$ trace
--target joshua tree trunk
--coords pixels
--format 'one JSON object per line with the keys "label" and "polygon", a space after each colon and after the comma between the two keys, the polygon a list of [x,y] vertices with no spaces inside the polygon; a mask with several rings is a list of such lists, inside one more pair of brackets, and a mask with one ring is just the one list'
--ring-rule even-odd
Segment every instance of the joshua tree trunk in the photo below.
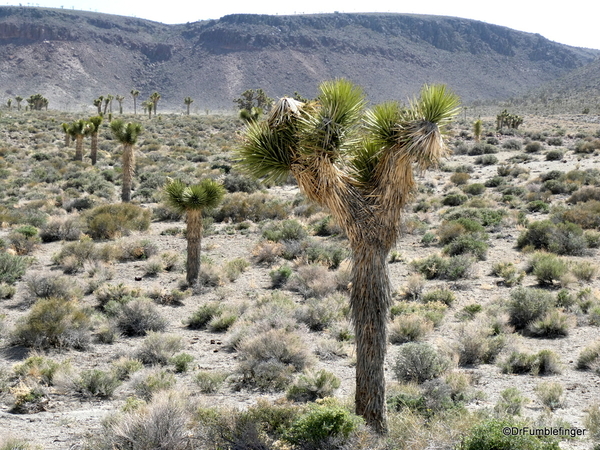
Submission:
{"label": "joshua tree trunk", "polygon": [[187,251],[186,274],[186,280],[189,286],[195,286],[198,282],[200,270],[201,241],[203,232],[202,219],[202,211],[189,209],[187,212],[186,224],[187,222]]}
{"label": "joshua tree trunk", "polygon": [[83,142],[84,136],[82,135],[77,135],[76,138],[76,145],[75,160],[78,161],[83,161]]}
{"label": "joshua tree trunk", "polygon": [[386,260],[389,249],[381,249],[381,244],[373,243],[357,242],[353,247],[352,289],[350,298],[352,317],[354,323],[357,355],[355,404],[357,414],[363,416],[368,424],[374,427],[375,431],[382,434],[387,431],[386,423],[384,362],[386,353],[387,336],[386,325],[391,300],[390,291],[390,283]]}
{"label": "joshua tree trunk", "polygon": [[135,157],[133,149],[133,145],[123,145],[123,163],[122,198],[122,202],[129,202],[131,199],[132,182],[135,164]]}
{"label": "joshua tree trunk", "polygon": [[97,161],[98,136],[98,135],[97,131],[91,134],[91,148],[90,153],[91,161],[92,165],[95,165]]}

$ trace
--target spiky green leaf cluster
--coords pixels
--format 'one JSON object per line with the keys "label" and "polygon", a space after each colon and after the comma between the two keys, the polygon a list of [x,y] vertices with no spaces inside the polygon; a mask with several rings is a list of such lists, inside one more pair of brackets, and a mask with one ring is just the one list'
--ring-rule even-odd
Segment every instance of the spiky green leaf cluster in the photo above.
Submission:
{"label": "spiky green leaf cluster", "polygon": [[190,210],[202,210],[214,208],[218,205],[224,196],[225,190],[221,184],[211,179],[203,179],[200,183],[189,186],[184,183],[180,180],[173,180],[166,184],[164,188],[167,203],[178,211],[183,212]]}
{"label": "spiky green leaf cluster", "polygon": [[139,136],[142,131],[142,127],[140,123],[130,122],[126,124],[121,119],[115,119],[110,122],[110,127],[115,137],[121,144],[130,145],[135,145]]}

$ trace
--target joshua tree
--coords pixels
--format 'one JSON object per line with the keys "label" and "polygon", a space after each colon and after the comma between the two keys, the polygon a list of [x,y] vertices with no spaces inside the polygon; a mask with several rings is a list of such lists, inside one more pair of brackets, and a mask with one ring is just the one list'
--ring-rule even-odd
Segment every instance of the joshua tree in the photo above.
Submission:
{"label": "joshua tree", "polygon": [[153,110],[155,117],[157,113],[157,104],[161,97],[161,95],[157,92],[153,92],[155,93],[152,93],[149,99],[152,102],[153,106]]}
{"label": "joshua tree", "polygon": [[211,179],[204,179],[198,184],[190,186],[186,186],[182,181],[178,180],[171,181],[165,185],[166,200],[172,206],[179,211],[186,214],[187,232],[186,230],[187,248],[186,277],[187,284],[194,287],[197,283],[200,270],[201,239],[203,234],[202,215],[202,211],[216,207],[220,202],[224,195],[225,191],[222,185]]}
{"label": "joshua tree", "polygon": [[149,116],[150,120],[152,118],[152,114],[153,102],[150,100],[143,102],[142,105],[144,109],[144,112],[147,112]]}
{"label": "joshua tree", "polygon": [[412,168],[423,170],[437,163],[446,152],[442,130],[457,112],[458,98],[441,86],[424,86],[419,97],[405,108],[395,103],[386,103],[364,112],[365,100],[361,90],[345,80],[322,83],[320,94],[314,102],[305,104],[289,98],[281,99],[269,113],[267,121],[250,123],[237,156],[239,165],[252,175],[274,181],[284,179],[290,173],[295,177],[301,190],[308,198],[329,209],[348,236],[353,260],[350,305],[355,330],[357,354],[355,403],[357,412],[379,433],[386,433],[384,362],[387,340],[386,326],[391,298],[387,259],[400,231],[402,212],[416,186]]}
{"label": "joshua tree", "polygon": [[116,119],[110,122],[110,127],[115,137],[123,146],[122,161],[122,171],[123,175],[122,184],[122,202],[129,202],[131,199],[131,193],[133,176],[135,165],[135,160],[134,145],[136,144],[138,137],[142,130],[141,124],[137,123],[129,123],[125,124],[122,120]]}
{"label": "joshua tree", "polygon": [[134,89],[133,88],[130,92],[131,96],[132,94],[134,105],[134,115],[137,115],[137,97],[138,97],[140,92],[138,90]]}
{"label": "joshua tree", "polygon": [[27,99],[26,100],[29,105],[30,110],[40,110],[44,107],[47,111],[48,105],[48,99],[47,99],[40,94],[38,93],[39,94],[34,94],[32,95]]}
{"label": "joshua tree", "polygon": [[9,98],[7,100],[7,107],[10,111],[12,107],[12,100],[13,99]]}
{"label": "joshua tree", "polygon": [[123,114],[123,108],[122,103],[125,98],[124,96],[120,95],[116,95],[115,98],[118,101],[119,105],[119,114]]}
{"label": "joshua tree", "polygon": [[184,99],[184,103],[187,107],[187,115],[191,114],[190,113],[190,108],[191,102],[192,104],[194,100],[190,97],[185,97]]}
{"label": "joshua tree", "polygon": [[482,131],[483,124],[481,119],[479,119],[474,122],[473,127],[475,139],[476,142],[480,142]]}
{"label": "joshua tree", "polygon": [[249,111],[254,107],[260,108],[262,110],[266,111],[270,108],[273,103],[273,99],[269,98],[266,94],[263,89],[250,89],[243,92],[240,98],[232,100],[238,105],[240,110],[245,109]]}
{"label": "joshua tree", "polygon": [[90,153],[91,161],[92,165],[95,165],[97,161],[98,137],[100,126],[104,118],[100,115],[89,118],[89,122],[91,130],[90,132],[91,136],[91,149]]}
{"label": "joshua tree", "polygon": [[70,127],[71,135],[75,138],[76,144],[75,161],[83,161],[83,140],[86,135],[89,135],[92,129],[92,125],[88,122],[82,119],[80,119],[72,123]]}
{"label": "joshua tree", "polygon": [[102,113],[102,106],[104,98],[105,97],[101,96],[99,97],[93,101],[93,105],[97,107],[97,111],[98,115],[101,115]]}
{"label": "joshua tree", "polygon": [[239,117],[243,120],[248,123],[253,122],[257,122],[255,121],[259,120],[263,113],[262,109],[257,107],[252,107],[251,110],[243,109],[242,108],[239,112]]}
{"label": "joshua tree", "polygon": [[19,96],[15,96],[15,100],[17,103],[17,107],[19,112],[21,109],[21,102],[23,101],[23,97]]}
{"label": "joshua tree", "polygon": [[114,98],[114,96],[110,94],[108,94],[104,99],[104,110],[103,112],[105,116],[109,110],[111,114],[112,112],[112,102]]}
{"label": "joshua tree", "polygon": [[71,135],[70,125],[67,123],[62,123],[61,126],[65,134],[65,146],[67,149],[70,145],[70,141]]}

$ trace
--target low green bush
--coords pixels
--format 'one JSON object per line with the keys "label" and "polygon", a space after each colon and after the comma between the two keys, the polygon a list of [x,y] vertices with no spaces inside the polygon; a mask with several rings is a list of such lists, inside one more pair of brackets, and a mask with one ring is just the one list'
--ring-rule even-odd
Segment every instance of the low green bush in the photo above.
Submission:
{"label": "low green bush", "polygon": [[394,377],[400,381],[421,383],[438,377],[444,373],[449,367],[449,363],[448,359],[440,355],[436,349],[426,343],[408,343],[401,346],[393,366]]}
{"label": "low green bush", "polygon": [[517,287],[511,291],[510,298],[508,305],[508,309],[510,324],[518,330],[525,330],[530,323],[540,319],[554,308],[556,301],[552,294],[546,291],[539,289],[521,287]]}
{"label": "low green bush", "polygon": [[313,402],[318,399],[329,397],[333,397],[334,392],[338,389],[341,383],[339,379],[332,373],[322,369],[316,372],[308,371],[300,376],[287,391],[286,396],[289,400],[301,402]]}
{"label": "low green bush", "polygon": [[5,283],[9,285],[15,284],[18,280],[22,278],[26,271],[31,261],[29,258],[22,256],[14,255],[0,250],[0,283]]}
{"label": "low green bush", "polygon": [[118,204],[102,205],[87,212],[84,216],[87,226],[87,233],[94,239],[112,239],[130,234],[131,231],[145,231],[149,228],[152,212],[149,210],[130,203],[120,203]]}

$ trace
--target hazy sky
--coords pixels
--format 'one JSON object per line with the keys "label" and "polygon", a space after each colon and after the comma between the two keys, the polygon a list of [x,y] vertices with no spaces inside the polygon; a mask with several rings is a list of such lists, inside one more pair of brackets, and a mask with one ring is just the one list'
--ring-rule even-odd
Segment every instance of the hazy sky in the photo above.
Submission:
{"label": "hazy sky", "polygon": [[199,0],[170,0],[166,1],[146,0],[38,0],[30,3],[25,1],[19,2],[0,0],[0,5],[27,5],[92,11],[138,17],[170,24],[191,22],[207,19],[217,19],[225,15],[235,13],[280,14],[351,12],[388,12],[442,15],[469,18],[500,25],[527,32],[538,33],[551,40],[568,45],[600,49],[600,34],[598,27],[600,4],[592,0],[549,1],[545,0],[503,0],[499,1],[463,0],[434,0],[405,2],[388,0],[334,0],[330,1],[316,0],[303,0],[299,2],[275,0],[215,1]]}

